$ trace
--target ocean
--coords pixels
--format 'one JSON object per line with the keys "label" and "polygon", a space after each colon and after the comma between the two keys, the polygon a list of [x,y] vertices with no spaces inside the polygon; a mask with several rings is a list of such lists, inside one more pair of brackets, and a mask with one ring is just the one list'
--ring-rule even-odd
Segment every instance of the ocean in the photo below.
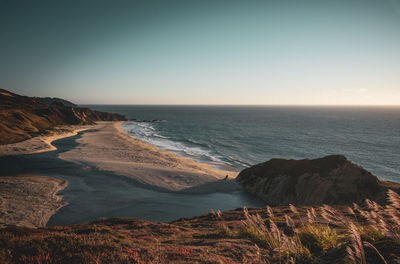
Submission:
{"label": "ocean", "polygon": [[133,136],[163,149],[207,163],[219,168],[238,170],[275,158],[295,159],[316,158],[332,154],[340,154],[371,172],[381,179],[400,182],[400,107],[303,107],[271,106],[179,106],[145,105],[90,105],[89,107],[96,110],[124,114],[131,120],[123,125],[123,129]]}

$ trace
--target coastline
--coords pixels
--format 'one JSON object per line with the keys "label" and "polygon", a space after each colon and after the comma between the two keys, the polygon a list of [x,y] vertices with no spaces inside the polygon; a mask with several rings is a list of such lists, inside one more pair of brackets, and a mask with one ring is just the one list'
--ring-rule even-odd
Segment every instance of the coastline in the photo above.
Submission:
{"label": "coastline", "polygon": [[[68,204],[58,192],[64,189],[71,180],[71,184],[77,184],[72,178],[64,177],[51,167],[56,166],[66,166],[65,175],[79,175],[79,177],[89,176],[91,180],[95,174],[97,180],[113,181],[112,175],[119,177],[118,186],[122,178],[131,179],[138,183],[138,190],[143,187],[150,190],[171,193],[193,194],[201,195],[215,192],[230,193],[240,189],[232,179],[237,176],[237,172],[218,170],[210,165],[204,164],[189,158],[179,156],[174,153],[162,150],[155,146],[132,137],[120,127],[123,122],[105,121],[89,126],[81,127],[68,132],[46,137],[40,137],[17,143],[24,147],[15,148],[9,158],[18,159],[25,156],[30,159],[29,155],[24,154],[40,153],[57,149],[51,143],[55,140],[75,136],[79,131],[92,130],[80,135],[75,141],[77,145],[65,151],[49,156],[43,156],[43,161],[38,165],[33,157],[32,164],[35,171],[27,170],[21,172],[10,170],[0,177],[0,190],[6,190],[0,192],[0,228],[6,225],[14,225],[30,227],[43,227],[60,208]],[[227,174],[231,180],[227,181],[223,180]],[[42,148],[37,149],[37,142],[41,144]],[[71,167],[68,163],[76,164]],[[59,160],[56,164],[54,159]]]}
{"label": "coastline", "polygon": [[121,128],[123,121],[113,122],[102,121],[97,123],[94,127],[94,131],[89,133],[85,133],[77,140],[78,146],[71,150],[64,152],[59,155],[60,159],[105,171],[111,172],[117,175],[125,176],[134,179],[140,183],[164,189],[168,191],[177,191],[203,184],[223,179],[228,175],[231,179],[237,176],[237,172],[219,170],[209,165],[201,163],[192,159],[179,156],[174,153],[162,150],[159,148],[143,141],[132,137]]}

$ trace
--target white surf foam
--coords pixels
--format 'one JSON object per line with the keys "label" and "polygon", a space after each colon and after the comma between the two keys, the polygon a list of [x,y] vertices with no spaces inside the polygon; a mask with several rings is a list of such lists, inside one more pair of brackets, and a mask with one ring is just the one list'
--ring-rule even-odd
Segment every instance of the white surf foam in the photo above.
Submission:
{"label": "white surf foam", "polygon": [[210,164],[216,166],[226,165],[221,156],[219,156],[209,149],[206,149],[203,144],[190,139],[191,145],[197,145],[195,146],[191,146],[182,142],[175,141],[168,137],[163,135],[154,127],[152,123],[138,122],[131,121],[123,124],[122,127],[128,134],[145,142],[151,144],[160,148],[167,151],[171,151],[180,155],[190,157],[202,162],[205,162]]}

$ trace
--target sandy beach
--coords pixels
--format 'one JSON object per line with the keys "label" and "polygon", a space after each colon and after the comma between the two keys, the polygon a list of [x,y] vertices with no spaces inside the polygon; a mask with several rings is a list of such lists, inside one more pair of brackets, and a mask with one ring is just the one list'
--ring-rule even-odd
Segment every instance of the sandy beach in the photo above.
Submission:
{"label": "sandy beach", "polygon": [[29,227],[44,227],[52,215],[57,212],[57,210],[66,205],[61,196],[56,194],[67,186],[67,182],[63,180],[50,177],[25,175],[23,176],[0,177],[0,228],[6,225],[13,225]]}
{"label": "sandy beach", "polygon": [[93,126],[88,125],[86,126],[68,126],[55,129],[57,130],[52,131],[50,135],[33,137],[33,138],[21,142],[10,144],[4,145],[0,145],[0,156],[21,155],[39,153],[56,150],[56,149],[51,143],[56,140],[64,138],[73,136],[80,132],[93,128]]}
{"label": "sandy beach", "polygon": [[93,131],[85,133],[76,141],[80,144],[76,148],[60,154],[59,158],[71,162],[77,163],[83,166],[93,166],[101,170],[108,171],[118,175],[129,177],[143,184],[174,191],[181,190],[202,184],[222,179],[227,175],[231,178],[236,177],[237,172],[219,170],[207,165],[188,158],[182,157],[170,152],[164,151],[152,145],[131,137],[120,127],[123,122],[99,122],[93,127]]}
{"label": "sandy beach", "polygon": [[[147,194],[146,188],[167,192],[174,192],[195,193],[200,195],[217,191],[224,192],[233,192],[239,188],[231,181],[223,181],[227,174],[231,180],[236,176],[238,172],[219,170],[211,166],[160,149],[152,145],[131,137],[120,127],[123,122],[99,122],[95,125],[79,127],[72,127],[47,137],[41,136],[21,142],[0,147],[0,156],[3,160],[4,170],[0,179],[0,226],[13,225],[36,227],[44,227],[51,217],[62,207],[66,205],[61,196],[57,196],[57,192],[65,188],[70,180],[73,182],[71,191],[82,188],[95,181],[94,188],[101,188],[101,182],[106,181],[110,184],[121,185],[123,178],[139,183],[141,187],[127,186],[126,190],[121,186],[112,191],[118,193],[129,193],[129,188],[141,193],[139,197]],[[52,144],[54,140],[70,137],[83,130],[90,130],[80,134],[73,146],[56,150]],[[92,204],[88,201],[83,204],[79,202],[74,208],[91,208]],[[123,205],[129,199],[137,199],[133,197],[122,199],[119,203]],[[109,207],[105,206],[102,210],[108,212]],[[81,179],[85,182],[77,183],[76,179]],[[19,174],[29,174],[29,176],[19,176]],[[155,191],[154,195],[163,196]],[[97,215],[96,209],[91,214]],[[178,195],[173,198],[180,199]],[[31,176],[36,175],[47,175],[45,176]],[[71,177],[67,175],[77,175]],[[99,199],[104,199],[101,195]]]}

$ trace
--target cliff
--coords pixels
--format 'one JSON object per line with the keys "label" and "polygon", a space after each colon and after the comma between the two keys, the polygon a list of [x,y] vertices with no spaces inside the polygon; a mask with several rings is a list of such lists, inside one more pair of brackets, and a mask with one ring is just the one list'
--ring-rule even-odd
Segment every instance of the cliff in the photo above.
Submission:
{"label": "cliff", "polygon": [[344,156],[336,155],[332,155],[321,158],[297,160],[275,159],[242,170],[236,179],[244,188],[248,192],[264,200],[267,204],[274,205],[285,205],[289,204],[300,205],[343,204],[361,203],[367,198],[378,202],[385,203],[385,194],[389,188],[395,190],[399,190],[400,184],[380,180],[365,169],[347,160]]}
{"label": "cliff", "polygon": [[78,107],[71,103],[65,100],[57,98],[36,98],[18,95],[2,89],[0,89],[0,145],[13,143],[25,140],[30,138],[56,126],[65,125],[81,125],[92,124],[98,121],[122,121],[126,120],[125,116],[90,110],[92,109]]}

